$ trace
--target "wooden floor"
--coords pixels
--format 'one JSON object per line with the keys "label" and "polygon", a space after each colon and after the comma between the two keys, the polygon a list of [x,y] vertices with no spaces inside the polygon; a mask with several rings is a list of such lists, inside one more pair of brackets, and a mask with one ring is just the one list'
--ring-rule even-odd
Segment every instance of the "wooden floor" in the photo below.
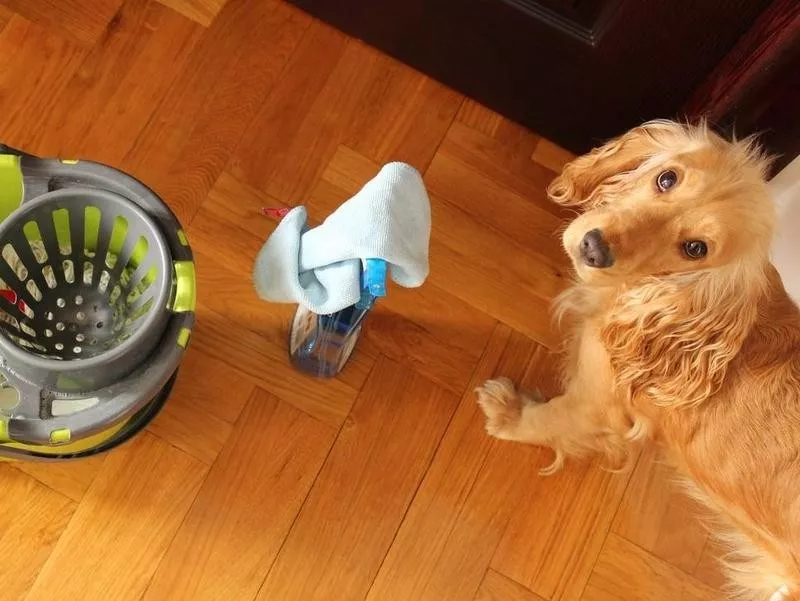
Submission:
{"label": "wooden floor", "polygon": [[[648,449],[630,474],[609,473],[597,462],[570,465],[555,477],[539,478],[536,471],[552,460],[549,451],[488,439],[471,390],[485,378],[499,374],[552,391],[558,336],[549,330],[548,301],[567,283],[568,269],[556,235],[565,215],[545,201],[544,187],[569,156],[547,141],[277,0],[0,0],[0,134],[5,142],[33,153],[101,160],[133,173],[160,192],[181,217],[197,255],[199,285],[198,324],[175,393],[162,413],[135,441],[103,457],[72,464],[0,464],[0,598],[7,600],[205,600],[696,601],[719,598],[715,550],[689,502],[671,490],[669,472]],[[327,382],[304,378],[286,364],[286,328],[293,308],[259,302],[249,281],[254,255],[276,224],[258,213],[260,208],[305,204],[316,222],[356,191],[389,160],[406,160],[423,171],[433,204],[432,271],[420,290],[392,289],[373,314],[352,362],[339,380]]]}

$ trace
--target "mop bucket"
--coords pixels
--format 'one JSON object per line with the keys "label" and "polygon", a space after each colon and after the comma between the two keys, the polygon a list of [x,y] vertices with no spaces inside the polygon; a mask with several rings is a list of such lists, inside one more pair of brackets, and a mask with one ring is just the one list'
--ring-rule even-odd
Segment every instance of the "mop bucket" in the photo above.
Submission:
{"label": "mop bucket", "polygon": [[75,458],[107,450],[137,434],[157,413],[170,392],[193,327],[196,296],[195,275],[191,249],[175,215],[153,192],[131,177],[109,167],[91,162],[42,159],[0,146],[0,380],[0,458]]}

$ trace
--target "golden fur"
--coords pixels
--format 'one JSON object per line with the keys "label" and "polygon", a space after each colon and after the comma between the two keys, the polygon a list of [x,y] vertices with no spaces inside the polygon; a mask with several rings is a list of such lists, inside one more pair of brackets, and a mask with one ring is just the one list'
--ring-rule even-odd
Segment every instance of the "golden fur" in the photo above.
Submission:
{"label": "golden fur", "polygon": [[[487,417],[487,432],[499,438],[551,446],[557,455],[550,472],[558,468],[566,457],[601,451],[623,466],[637,442],[651,437],[660,440],[691,493],[715,512],[717,535],[731,547],[726,562],[732,585],[731,598],[765,601],[784,586],[777,599],[800,599],[800,315],[768,259],[774,219],[772,203],[765,182],[766,162],[751,140],[727,142],[704,127],[658,121],[645,124],[570,163],[548,188],[552,200],[584,211],[567,228],[562,239],[576,269],[577,283],[558,300],[557,311],[570,328],[563,394],[544,404],[518,394],[508,379],[491,380],[478,390],[479,402]],[[615,262],[602,270],[583,264],[578,248],[586,231],[600,229]],[[689,259],[682,250],[683,241],[704,240],[709,253],[701,259]],[[660,192],[655,179],[668,168],[678,175],[677,185]]]}

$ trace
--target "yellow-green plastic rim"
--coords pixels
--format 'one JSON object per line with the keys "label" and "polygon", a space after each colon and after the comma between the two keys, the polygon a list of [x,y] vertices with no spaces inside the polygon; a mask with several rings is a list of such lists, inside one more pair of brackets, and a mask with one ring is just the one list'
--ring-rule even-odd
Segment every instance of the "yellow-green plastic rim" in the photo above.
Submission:
{"label": "yellow-green plastic rim", "polygon": [[177,313],[190,312],[194,312],[196,308],[196,276],[194,263],[191,261],[175,261],[174,266],[176,278],[176,286],[174,302],[173,301],[172,310]]}
{"label": "yellow-green plastic rim", "polygon": [[177,340],[177,345],[185,349],[189,342],[191,334],[191,329],[185,327],[180,330]]}
{"label": "yellow-green plastic rim", "polygon": [[[34,445],[10,441],[8,437],[7,423],[0,420],[0,447],[7,447],[40,454],[53,455],[72,454],[84,452],[100,445],[113,437],[126,425],[127,421],[122,422],[98,433],[75,441],[53,446],[41,445]],[[69,440],[67,432],[56,431],[55,436],[51,435],[55,443]]]}
{"label": "yellow-green plastic rim", "polygon": [[20,157],[15,155],[0,155],[0,221],[4,220],[15,210],[21,205],[24,194],[24,186],[22,172],[20,166]]}

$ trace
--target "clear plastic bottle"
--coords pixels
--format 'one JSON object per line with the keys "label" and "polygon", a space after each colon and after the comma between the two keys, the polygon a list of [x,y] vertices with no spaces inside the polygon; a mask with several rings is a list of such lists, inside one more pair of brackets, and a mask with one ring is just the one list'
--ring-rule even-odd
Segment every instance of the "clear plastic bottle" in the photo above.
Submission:
{"label": "clear plastic bottle", "polygon": [[351,356],[360,335],[365,318],[377,299],[385,295],[386,263],[379,259],[366,259],[362,273],[361,299],[357,303],[330,315],[318,315],[299,305],[289,332],[289,353],[292,364],[299,370],[318,377],[330,378],[340,373]]}

